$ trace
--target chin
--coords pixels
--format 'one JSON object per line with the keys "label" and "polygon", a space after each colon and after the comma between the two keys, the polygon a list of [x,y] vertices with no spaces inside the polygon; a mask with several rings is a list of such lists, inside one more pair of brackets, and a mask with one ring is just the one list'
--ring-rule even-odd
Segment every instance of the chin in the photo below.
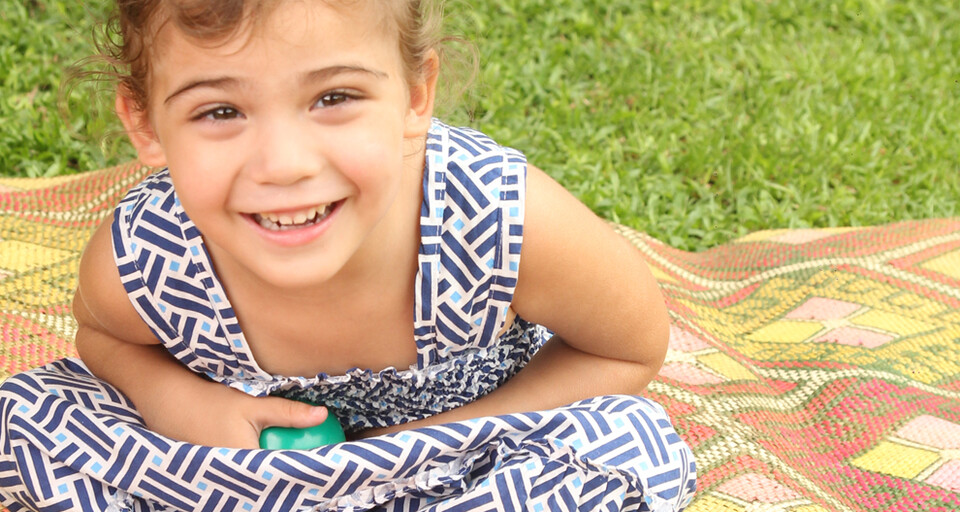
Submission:
{"label": "chin", "polygon": [[260,279],[269,286],[281,289],[287,289],[294,290],[320,286],[331,279],[334,273],[329,273],[318,271],[319,269],[313,268],[308,271],[299,271],[294,267],[289,267],[280,272],[269,272],[260,274]]}

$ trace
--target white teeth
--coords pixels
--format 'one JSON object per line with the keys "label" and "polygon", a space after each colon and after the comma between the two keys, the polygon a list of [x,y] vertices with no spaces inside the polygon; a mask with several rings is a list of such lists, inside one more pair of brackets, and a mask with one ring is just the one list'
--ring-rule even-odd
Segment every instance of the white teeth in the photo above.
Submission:
{"label": "white teeth", "polygon": [[273,230],[292,229],[315,223],[325,218],[331,209],[331,204],[324,204],[297,212],[290,214],[279,214],[270,212],[266,212],[253,215],[254,219],[265,229]]}

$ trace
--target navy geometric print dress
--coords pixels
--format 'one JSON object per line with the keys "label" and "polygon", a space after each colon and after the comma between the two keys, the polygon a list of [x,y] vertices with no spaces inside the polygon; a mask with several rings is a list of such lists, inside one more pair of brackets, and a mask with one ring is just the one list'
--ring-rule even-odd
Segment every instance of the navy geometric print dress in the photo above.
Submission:
{"label": "navy geometric print dress", "polygon": [[[147,430],[130,402],[114,388],[92,376],[80,360],[67,358],[10,378],[0,386],[0,502],[11,510],[260,511],[316,510],[457,511],[480,510],[611,510],[680,511],[693,497],[696,469],[691,451],[676,434],[662,406],[635,396],[604,396],[545,411],[480,418],[300,451],[245,450],[198,446],[172,440]],[[113,227],[114,252],[123,284],[136,310],[173,356],[196,373],[255,396],[277,395],[328,405],[348,432],[415,421],[462,405],[487,394],[522,369],[552,333],[520,318],[499,338],[515,288],[522,241],[526,164],[524,156],[471,129],[451,128],[435,120],[428,135],[424,176],[414,322],[418,362],[410,368],[354,369],[343,375],[308,378],[271,375],[257,365],[209,258],[201,234],[182,210],[166,170],[152,175],[131,190],[116,208]]]}

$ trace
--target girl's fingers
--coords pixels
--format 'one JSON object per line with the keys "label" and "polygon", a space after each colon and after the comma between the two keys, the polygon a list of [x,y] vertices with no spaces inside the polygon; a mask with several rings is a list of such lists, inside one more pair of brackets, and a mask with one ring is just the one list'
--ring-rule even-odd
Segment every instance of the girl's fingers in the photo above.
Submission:
{"label": "girl's fingers", "polygon": [[273,427],[306,428],[315,426],[324,422],[329,414],[325,407],[312,405],[288,399],[270,397],[258,400],[262,403],[258,412],[260,428]]}

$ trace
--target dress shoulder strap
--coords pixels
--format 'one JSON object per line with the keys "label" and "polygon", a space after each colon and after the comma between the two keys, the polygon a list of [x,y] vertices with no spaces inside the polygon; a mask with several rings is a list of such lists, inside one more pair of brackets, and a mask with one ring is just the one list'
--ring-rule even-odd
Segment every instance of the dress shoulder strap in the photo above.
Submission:
{"label": "dress shoulder strap", "polygon": [[133,306],[143,320],[172,355],[192,370],[218,380],[230,379],[269,378],[255,363],[246,347],[236,316],[217,277],[200,233],[181,207],[168,172],[163,170],[148,177],[129,191],[116,208],[112,228],[114,256],[122,283]]}
{"label": "dress shoulder strap", "polygon": [[421,225],[420,278],[417,283],[417,305],[415,325],[421,367],[461,353],[493,344],[504,322],[516,285],[522,244],[526,163],[524,155],[516,150],[501,146],[480,132],[465,128],[453,128],[436,121],[428,134]]}

